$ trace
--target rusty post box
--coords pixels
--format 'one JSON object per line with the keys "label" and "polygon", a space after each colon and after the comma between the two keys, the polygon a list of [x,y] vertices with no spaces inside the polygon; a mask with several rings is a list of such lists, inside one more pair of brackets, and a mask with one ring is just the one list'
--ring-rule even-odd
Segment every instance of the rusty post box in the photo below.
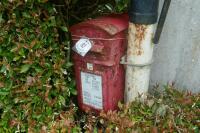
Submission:
{"label": "rusty post box", "polygon": [[78,94],[78,101],[79,107],[83,110],[93,110],[97,112],[101,110],[108,111],[117,109],[118,101],[123,101],[124,93],[125,74],[123,65],[120,64],[121,57],[125,54],[126,50],[126,36],[128,24],[128,16],[125,14],[121,15],[112,15],[86,21],[75,25],[70,28],[72,39],[74,45],[81,37],[87,37],[92,43],[92,47],[88,53],[84,57],[74,52],[72,56],[74,64],[76,83]]}

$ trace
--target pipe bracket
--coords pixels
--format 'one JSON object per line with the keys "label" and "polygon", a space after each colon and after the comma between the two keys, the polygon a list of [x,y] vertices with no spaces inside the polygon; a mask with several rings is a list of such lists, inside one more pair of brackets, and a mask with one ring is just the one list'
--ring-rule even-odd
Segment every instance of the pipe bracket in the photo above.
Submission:
{"label": "pipe bracket", "polygon": [[153,60],[150,61],[150,62],[142,64],[137,64],[129,62],[126,61],[126,56],[123,56],[121,59],[120,64],[131,66],[136,67],[145,67],[150,66],[153,62]]}

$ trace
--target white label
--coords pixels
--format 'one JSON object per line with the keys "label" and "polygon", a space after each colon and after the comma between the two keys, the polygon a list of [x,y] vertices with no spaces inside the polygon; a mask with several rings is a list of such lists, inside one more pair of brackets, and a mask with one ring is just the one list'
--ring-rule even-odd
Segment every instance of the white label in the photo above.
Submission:
{"label": "white label", "polygon": [[82,91],[83,103],[90,106],[95,108],[98,109],[103,109],[102,91],[102,77],[97,75],[83,72],[81,72]]}
{"label": "white label", "polygon": [[82,56],[85,56],[90,49],[92,48],[92,44],[90,40],[87,38],[82,38],[78,41],[77,42],[73,48],[73,50]]}
{"label": "white label", "polygon": [[87,63],[87,69],[92,71],[93,69],[93,64],[89,63]]}

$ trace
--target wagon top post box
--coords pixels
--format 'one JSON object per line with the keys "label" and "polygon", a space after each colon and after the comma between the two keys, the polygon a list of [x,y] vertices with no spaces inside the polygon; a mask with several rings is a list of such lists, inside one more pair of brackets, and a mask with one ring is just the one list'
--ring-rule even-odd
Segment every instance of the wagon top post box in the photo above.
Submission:
{"label": "wagon top post box", "polygon": [[126,36],[128,25],[128,15],[124,14],[120,15],[111,15],[90,20],[74,25],[70,29],[74,46],[82,38],[86,38],[91,42],[92,46],[88,53],[84,57],[75,52],[74,51],[72,56],[74,64],[76,82],[76,86],[78,93],[78,101],[79,107],[83,110],[92,110],[98,112],[101,110],[108,111],[117,109],[118,101],[123,101],[124,91],[124,83],[125,78],[123,65],[120,64],[120,58],[125,55],[126,49]]}

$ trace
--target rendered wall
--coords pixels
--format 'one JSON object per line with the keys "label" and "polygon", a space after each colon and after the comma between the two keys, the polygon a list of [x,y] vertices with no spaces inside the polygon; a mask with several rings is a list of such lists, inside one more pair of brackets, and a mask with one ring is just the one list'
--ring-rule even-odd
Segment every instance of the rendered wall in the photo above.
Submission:
{"label": "rendered wall", "polygon": [[[166,21],[160,40],[159,44],[155,46],[154,57],[154,62],[152,66],[151,76],[151,80],[150,82],[151,86],[157,83],[161,84],[165,84],[172,81],[176,82],[176,86],[182,89],[189,89],[194,92],[200,92],[200,0],[172,0],[171,4]],[[160,1],[160,7],[162,6],[163,0]]]}

